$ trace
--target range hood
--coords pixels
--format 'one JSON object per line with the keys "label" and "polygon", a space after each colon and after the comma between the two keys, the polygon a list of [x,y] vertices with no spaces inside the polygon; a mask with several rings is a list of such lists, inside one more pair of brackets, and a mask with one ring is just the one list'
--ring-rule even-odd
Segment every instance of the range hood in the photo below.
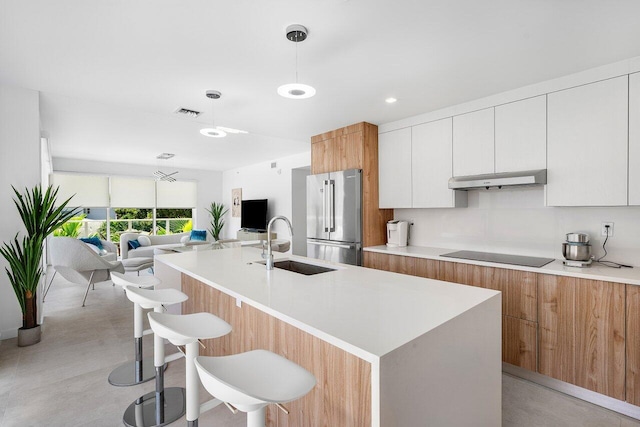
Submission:
{"label": "range hood", "polygon": [[513,172],[489,174],[453,177],[449,179],[448,185],[449,189],[460,190],[464,190],[484,188],[487,189],[494,187],[500,188],[508,186],[519,186],[542,185],[547,184],[547,169],[536,170]]}

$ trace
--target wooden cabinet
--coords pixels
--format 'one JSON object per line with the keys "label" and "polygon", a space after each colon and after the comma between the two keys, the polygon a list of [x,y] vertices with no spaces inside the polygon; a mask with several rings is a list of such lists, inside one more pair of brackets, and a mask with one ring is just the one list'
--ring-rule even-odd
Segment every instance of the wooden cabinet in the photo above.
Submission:
{"label": "wooden cabinet", "polygon": [[377,126],[367,123],[359,123],[350,126],[321,134],[311,138],[311,170],[313,174],[330,172],[348,169],[362,169],[362,199],[363,246],[374,246],[386,243],[386,222],[393,218],[393,210],[387,209],[379,209],[378,151],[378,133]]}
{"label": "wooden cabinet", "polygon": [[628,76],[624,76],[548,94],[548,180],[546,196],[548,206],[618,206],[627,205],[628,118]]}
{"label": "wooden cabinet", "polygon": [[385,133],[379,134],[378,148],[379,152],[379,180],[380,184],[379,203],[381,208],[412,208],[412,132],[411,128],[405,128]]}
{"label": "wooden cabinet", "polygon": [[539,361],[538,372],[620,400],[625,400],[625,285],[621,284],[556,276],[538,275],[539,314]]}
{"label": "wooden cabinet", "polygon": [[503,315],[502,318],[502,360],[507,363],[527,369],[532,371],[536,371],[537,363],[537,330],[538,326],[536,322],[529,321]]}
{"label": "wooden cabinet", "polygon": [[448,180],[453,176],[452,155],[452,117],[412,127],[411,164],[412,208],[440,208],[467,207],[467,191],[453,191],[448,188]]}
{"label": "wooden cabinet", "polygon": [[544,95],[494,107],[495,108],[495,173],[533,170],[546,168],[546,95]]}
{"label": "wooden cabinet", "polygon": [[489,108],[453,117],[453,176],[459,176],[494,173],[495,169],[494,160],[494,108]]}
{"label": "wooden cabinet", "polygon": [[370,268],[398,273],[402,274],[415,275],[415,258],[411,257],[384,254],[372,252],[364,252],[364,266]]}
{"label": "wooden cabinet", "polygon": [[632,285],[626,285],[626,384],[626,401],[634,405],[640,406],[640,286]]}
{"label": "wooden cabinet", "polygon": [[461,263],[369,252],[365,252],[365,266],[379,269],[502,291],[502,361],[621,400],[640,407],[640,286],[535,273]]}
{"label": "wooden cabinet", "polygon": [[636,73],[629,76],[629,170],[629,205],[640,205],[640,73]]}
{"label": "wooden cabinet", "polygon": [[423,258],[415,258],[415,275],[420,277],[432,279],[439,279],[440,273],[439,274],[440,266],[440,262],[436,260],[427,259]]}

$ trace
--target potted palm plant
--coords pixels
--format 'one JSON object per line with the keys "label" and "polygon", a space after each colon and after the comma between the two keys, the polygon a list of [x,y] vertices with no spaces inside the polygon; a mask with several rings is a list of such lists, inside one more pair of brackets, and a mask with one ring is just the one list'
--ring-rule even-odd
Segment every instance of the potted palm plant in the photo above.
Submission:
{"label": "potted palm plant", "polygon": [[220,203],[212,202],[210,208],[206,210],[211,214],[211,226],[209,230],[214,240],[218,242],[221,231],[224,226],[224,222],[223,217],[228,211],[228,209],[225,209],[224,204]]}
{"label": "potted palm plant", "polygon": [[12,186],[16,198],[13,199],[26,230],[26,236],[19,240],[18,232],[12,241],[4,242],[0,248],[0,252],[10,265],[5,269],[21,308],[23,319],[23,325],[18,331],[18,346],[24,346],[34,344],[40,341],[41,331],[38,322],[36,292],[43,275],[42,260],[45,238],[75,215],[77,209],[65,210],[71,198],[56,206],[56,201],[58,190],[49,186],[44,193],[39,184],[30,190],[26,188],[24,194],[20,193]]}

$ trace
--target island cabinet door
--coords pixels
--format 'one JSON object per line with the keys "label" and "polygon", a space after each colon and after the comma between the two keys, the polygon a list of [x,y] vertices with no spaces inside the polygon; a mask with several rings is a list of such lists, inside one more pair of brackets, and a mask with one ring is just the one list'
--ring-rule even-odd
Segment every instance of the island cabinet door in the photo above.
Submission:
{"label": "island cabinet door", "polygon": [[579,279],[560,276],[538,275],[539,335],[539,359],[538,372],[620,400],[625,400],[625,285],[616,283]]}

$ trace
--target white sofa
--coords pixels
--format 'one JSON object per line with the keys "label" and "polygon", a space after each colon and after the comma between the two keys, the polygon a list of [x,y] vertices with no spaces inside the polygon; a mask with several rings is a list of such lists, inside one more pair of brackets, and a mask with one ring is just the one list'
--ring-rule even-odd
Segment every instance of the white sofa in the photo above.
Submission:
{"label": "white sofa", "polygon": [[128,244],[129,240],[136,240],[142,235],[138,233],[123,233],[120,237],[120,245],[121,259],[124,259],[136,257],[146,257],[153,258],[154,254],[154,249],[159,248],[167,248],[183,246],[182,240],[185,236],[189,239],[190,233],[187,232],[183,233],[166,235],[147,235],[151,245],[141,246],[135,249],[130,249]]}

